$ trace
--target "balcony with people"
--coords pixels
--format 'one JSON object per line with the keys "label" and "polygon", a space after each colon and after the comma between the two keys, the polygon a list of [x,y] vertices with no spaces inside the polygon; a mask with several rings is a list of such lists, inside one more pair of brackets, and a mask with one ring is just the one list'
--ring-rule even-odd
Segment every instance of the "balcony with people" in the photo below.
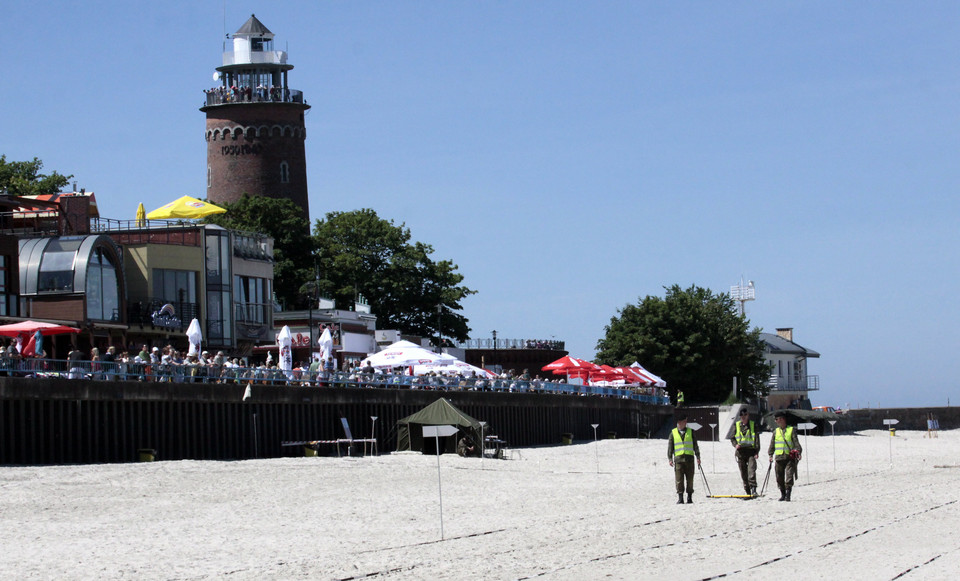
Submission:
{"label": "balcony with people", "polygon": [[289,103],[306,104],[302,91],[280,86],[268,85],[259,85],[255,86],[218,86],[204,91],[205,97],[204,106],[211,106],[244,103]]}

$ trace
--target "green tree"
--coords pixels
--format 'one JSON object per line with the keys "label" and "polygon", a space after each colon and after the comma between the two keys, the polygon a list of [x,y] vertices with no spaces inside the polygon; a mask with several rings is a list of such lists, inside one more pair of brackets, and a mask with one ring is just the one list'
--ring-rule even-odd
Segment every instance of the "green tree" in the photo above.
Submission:
{"label": "green tree", "polygon": [[331,212],[316,222],[313,233],[319,264],[321,293],[335,300],[339,308],[349,308],[361,294],[367,299],[378,319],[378,327],[428,337],[441,335],[465,341],[469,336],[468,320],[456,311],[462,310],[460,302],[475,291],[461,285],[464,277],[457,271],[457,266],[448,260],[435,261],[430,256],[434,251],[431,246],[420,242],[411,242],[411,231],[403,224],[396,226],[393,222],[380,218],[372,208],[348,212]]}
{"label": "green tree", "polygon": [[60,192],[68,183],[72,175],[62,175],[56,172],[46,175],[40,173],[44,163],[36,157],[32,161],[18,162],[7,162],[3,154],[0,158],[0,190],[6,190],[8,194],[18,196],[52,194]]}
{"label": "green tree", "polygon": [[687,402],[717,402],[726,399],[732,388],[732,378],[738,377],[742,397],[754,397],[767,394],[766,382],[771,372],[764,358],[764,347],[758,328],[749,329],[749,321],[738,313],[734,302],[727,294],[714,294],[708,289],[692,286],[686,290],[674,285],[666,289],[665,297],[648,296],[634,305],[624,306],[605,328],[605,336],[597,343],[599,363],[613,365],[627,365],[637,360],[663,378],[671,391],[683,390]]}
{"label": "green tree", "polygon": [[301,291],[302,286],[315,277],[315,266],[313,242],[309,234],[309,221],[302,217],[301,208],[287,198],[277,199],[244,194],[236,203],[218,204],[227,209],[226,213],[209,216],[206,221],[230,229],[266,234],[274,239],[274,288],[278,301],[288,309],[306,308],[309,297]]}

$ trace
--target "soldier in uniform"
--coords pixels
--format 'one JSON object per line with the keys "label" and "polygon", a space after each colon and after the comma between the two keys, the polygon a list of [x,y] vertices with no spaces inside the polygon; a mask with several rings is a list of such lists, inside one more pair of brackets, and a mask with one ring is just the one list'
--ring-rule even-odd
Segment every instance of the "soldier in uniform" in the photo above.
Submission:
{"label": "soldier in uniform", "polygon": [[785,412],[779,411],[775,413],[776,426],[767,451],[771,462],[776,461],[775,468],[776,478],[781,494],[779,501],[791,501],[791,493],[796,475],[797,464],[801,457],[802,449],[794,427],[787,425]]}
{"label": "soldier in uniform", "polygon": [[733,434],[730,440],[736,451],[735,456],[739,467],[743,485],[746,495],[757,496],[757,490],[756,467],[760,449],[760,441],[755,422],[749,419],[749,410],[744,405],[739,412],[739,420],[735,424]]}
{"label": "soldier in uniform", "polygon": [[692,496],[694,490],[693,483],[695,469],[694,458],[698,467],[700,463],[700,453],[697,441],[692,430],[687,428],[687,413],[682,413],[677,416],[677,427],[672,430],[668,440],[668,459],[670,464],[675,470],[675,481],[678,498],[677,504],[684,504],[684,490],[687,495],[687,503],[693,503]]}
{"label": "soldier in uniform", "polygon": [[457,447],[457,452],[461,457],[474,456],[480,456],[476,453],[476,449],[471,440],[467,436],[463,436],[459,441]]}

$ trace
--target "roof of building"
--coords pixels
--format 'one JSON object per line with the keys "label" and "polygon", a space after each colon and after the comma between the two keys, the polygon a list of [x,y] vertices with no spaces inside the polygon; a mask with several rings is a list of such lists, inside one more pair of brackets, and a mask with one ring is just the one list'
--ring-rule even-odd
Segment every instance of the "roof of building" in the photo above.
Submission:
{"label": "roof of building", "polygon": [[17,207],[11,209],[10,211],[23,215],[19,217],[54,216],[59,210],[59,203],[62,196],[85,196],[89,198],[90,202],[90,216],[95,218],[99,216],[97,204],[94,192],[85,192],[64,192],[53,194],[29,195],[19,197]]}
{"label": "roof of building", "polygon": [[760,337],[767,345],[768,351],[773,354],[789,354],[798,355],[809,358],[819,358],[820,354],[817,352],[803,347],[776,334],[766,333],[761,333]]}
{"label": "roof of building", "polygon": [[252,14],[251,16],[240,29],[236,31],[235,35],[240,36],[255,36],[272,37],[273,33],[261,22]]}

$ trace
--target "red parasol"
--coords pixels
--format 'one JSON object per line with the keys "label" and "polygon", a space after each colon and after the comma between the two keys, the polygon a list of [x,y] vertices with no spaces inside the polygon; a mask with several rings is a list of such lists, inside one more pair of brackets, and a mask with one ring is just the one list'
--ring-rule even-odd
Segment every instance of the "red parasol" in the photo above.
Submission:
{"label": "red parasol", "polygon": [[43,336],[47,336],[70,333],[79,333],[80,329],[63,325],[53,324],[34,321],[24,321],[22,322],[5,325],[0,325],[0,336],[12,337],[16,337],[24,334],[31,335],[39,330]]}

